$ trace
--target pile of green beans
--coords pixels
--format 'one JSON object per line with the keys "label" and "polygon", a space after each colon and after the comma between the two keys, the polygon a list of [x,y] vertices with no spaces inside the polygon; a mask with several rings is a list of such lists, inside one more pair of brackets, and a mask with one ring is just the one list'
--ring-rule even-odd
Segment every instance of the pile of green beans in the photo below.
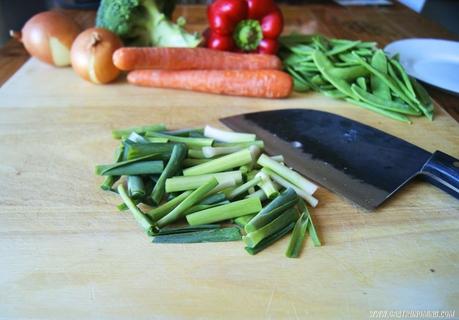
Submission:
{"label": "pile of green beans", "polygon": [[426,90],[413,78],[409,76],[399,62],[397,56],[389,57],[373,42],[368,42],[339,39],[329,39],[321,35],[309,35],[293,34],[281,37],[280,41],[281,45],[279,55],[283,61],[285,70],[293,77],[295,91],[301,92],[316,91],[336,99],[341,99],[399,121],[411,123],[410,116],[424,116],[433,121],[433,103]]}

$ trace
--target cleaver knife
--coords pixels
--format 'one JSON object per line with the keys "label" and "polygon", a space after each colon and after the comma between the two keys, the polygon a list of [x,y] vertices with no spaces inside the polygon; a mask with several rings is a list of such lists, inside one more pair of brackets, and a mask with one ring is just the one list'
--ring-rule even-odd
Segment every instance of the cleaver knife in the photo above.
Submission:
{"label": "cleaver knife", "polygon": [[326,112],[304,109],[283,109],[245,114],[219,119],[232,130],[254,133],[265,142],[265,151],[270,154],[283,154],[287,165],[330,190],[339,194],[368,210],[375,209],[399,189],[415,177],[422,176],[428,181],[459,199],[459,160],[439,151],[432,153],[389,134],[350,119]]}

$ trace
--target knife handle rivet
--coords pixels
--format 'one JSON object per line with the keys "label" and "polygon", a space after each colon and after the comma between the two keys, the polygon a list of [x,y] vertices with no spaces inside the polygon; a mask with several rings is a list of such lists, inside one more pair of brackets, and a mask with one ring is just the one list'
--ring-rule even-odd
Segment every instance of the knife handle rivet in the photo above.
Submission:
{"label": "knife handle rivet", "polygon": [[459,168],[459,161],[455,161],[454,163],[453,161],[453,166],[457,168]]}
{"label": "knife handle rivet", "polygon": [[302,143],[298,141],[292,141],[291,143],[292,147],[296,148],[298,149],[303,147]]}

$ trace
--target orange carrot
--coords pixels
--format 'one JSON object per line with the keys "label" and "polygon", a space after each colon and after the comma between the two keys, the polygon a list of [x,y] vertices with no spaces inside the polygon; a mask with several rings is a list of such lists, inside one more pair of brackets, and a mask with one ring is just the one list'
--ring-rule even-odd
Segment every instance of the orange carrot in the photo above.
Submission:
{"label": "orange carrot", "polygon": [[159,48],[121,48],[115,51],[113,58],[114,65],[118,68],[126,71],[143,69],[182,70],[250,70],[273,69],[282,69],[282,64],[279,58],[275,55],[257,54],[246,54],[220,51],[203,48]]}
{"label": "orange carrot", "polygon": [[136,70],[129,73],[127,78],[129,82],[137,85],[160,88],[166,88],[181,89],[211,93],[252,97],[277,98],[283,98],[288,96],[292,90],[292,80],[288,74],[277,70],[195,70],[173,71],[143,70]]}

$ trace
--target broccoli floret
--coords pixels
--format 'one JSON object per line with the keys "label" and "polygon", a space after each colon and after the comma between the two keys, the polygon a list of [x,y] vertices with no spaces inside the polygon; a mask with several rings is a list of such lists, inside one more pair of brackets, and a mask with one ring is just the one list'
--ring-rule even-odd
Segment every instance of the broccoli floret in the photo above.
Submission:
{"label": "broccoli floret", "polygon": [[202,41],[201,35],[188,33],[179,25],[174,23],[170,20],[175,6],[175,1],[171,0],[102,0],[97,13],[96,26],[108,29],[117,34],[127,46],[149,46],[172,47],[196,47]]}

